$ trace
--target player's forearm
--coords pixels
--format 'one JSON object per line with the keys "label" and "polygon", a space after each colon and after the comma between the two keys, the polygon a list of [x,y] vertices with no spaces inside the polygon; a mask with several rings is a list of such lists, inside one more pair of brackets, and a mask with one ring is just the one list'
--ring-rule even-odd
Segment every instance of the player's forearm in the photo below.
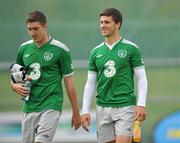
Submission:
{"label": "player's forearm", "polygon": [[65,81],[65,86],[67,91],[68,97],[70,101],[72,107],[73,113],[74,114],[79,113],[79,109],[77,97],[75,88],[72,77],[67,77],[63,80]]}
{"label": "player's forearm", "polygon": [[140,68],[134,69],[135,73],[136,78],[137,76],[137,81],[138,95],[137,106],[144,106],[144,107],[146,106],[147,90],[147,84],[148,86],[147,81],[147,79],[145,69],[144,67]]}
{"label": "player's forearm", "polygon": [[11,88],[14,92],[15,91],[14,87],[14,83],[12,81],[12,79],[10,85],[11,83]]}
{"label": "player's forearm", "polygon": [[19,83],[13,83],[12,79],[11,82],[11,88],[13,91],[17,93],[18,88],[17,90],[17,84]]}
{"label": "player's forearm", "polygon": [[73,112],[73,114],[79,113],[79,108],[77,98],[76,92],[74,91],[71,92],[73,93],[68,93],[69,99],[70,100]]}
{"label": "player's forearm", "polygon": [[83,101],[82,114],[85,114],[90,112],[90,107],[92,99],[92,97],[94,94],[96,90],[96,80],[97,74],[95,73],[88,73],[88,77],[87,81],[85,85],[83,97]]}
{"label": "player's forearm", "polygon": [[146,77],[144,77],[140,80],[139,81],[137,87],[138,85],[138,98],[137,105],[140,106],[144,106],[145,108],[146,104],[147,92],[147,81]]}

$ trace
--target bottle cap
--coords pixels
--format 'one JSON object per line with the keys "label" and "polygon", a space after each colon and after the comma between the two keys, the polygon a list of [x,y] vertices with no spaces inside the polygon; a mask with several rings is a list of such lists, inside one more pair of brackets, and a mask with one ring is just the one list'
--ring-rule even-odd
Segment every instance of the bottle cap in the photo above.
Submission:
{"label": "bottle cap", "polygon": [[27,81],[31,81],[32,79],[32,77],[31,76],[27,76]]}

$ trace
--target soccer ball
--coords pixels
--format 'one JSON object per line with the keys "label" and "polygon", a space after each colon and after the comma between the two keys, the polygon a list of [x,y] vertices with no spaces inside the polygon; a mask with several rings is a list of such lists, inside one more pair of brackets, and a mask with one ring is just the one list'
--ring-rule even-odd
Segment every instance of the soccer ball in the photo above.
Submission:
{"label": "soccer ball", "polygon": [[11,79],[13,82],[14,83],[25,83],[25,82],[27,78],[27,72],[25,68],[25,67],[22,66],[18,64],[12,64],[10,68],[11,74]]}

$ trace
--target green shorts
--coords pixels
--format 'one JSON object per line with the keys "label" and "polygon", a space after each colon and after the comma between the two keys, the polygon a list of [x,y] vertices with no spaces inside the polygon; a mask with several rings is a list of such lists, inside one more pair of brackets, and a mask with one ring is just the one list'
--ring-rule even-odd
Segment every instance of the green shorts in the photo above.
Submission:
{"label": "green shorts", "polygon": [[61,113],[60,111],[51,110],[47,110],[47,111],[40,112],[24,113],[23,112],[22,123],[22,137],[23,143],[29,143],[40,142],[47,143],[51,142],[53,138],[56,131],[56,130]]}
{"label": "green shorts", "polygon": [[133,124],[135,116],[135,106],[130,106],[118,108],[106,107],[97,106],[96,109],[97,131],[98,143],[102,143],[107,142],[114,140],[115,140],[116,136],[120,135],[129,136],[133,136]]}

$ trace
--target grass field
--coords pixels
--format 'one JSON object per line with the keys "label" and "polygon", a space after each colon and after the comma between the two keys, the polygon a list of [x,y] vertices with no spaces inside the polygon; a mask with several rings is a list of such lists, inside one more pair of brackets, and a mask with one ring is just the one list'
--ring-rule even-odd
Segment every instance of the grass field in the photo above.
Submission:
{"label": "grass field", "polygon": [[[147,109],[148,115],[147,119],[143,124],[142,126],[143,130],[143,140],[148,143],[149,138],[151,138],[151,134],[153,127],[157,121],[159,121],[161,118],[175,110],[180,110],[180,97],[179,99],[180,91],[180,79],[179,75],[180,71],[180,67],[162,67],[154,68],[150,67],[146,69],[148,77],[148,90]],[[1,71],[0,74],[0,81],[1,79],[0,88],[0,98],[1,96],[0,104],[0,112],[11,111],[20,111],[21,109],[22,103],[21,101],[15,93],[10,90],[10,86],[9,73],[6,71]],[[75,69],[75,82],[78,94],[78,98],[80,106],[81,108],[83,90],[86,79],[87,73],[86,74],[86,69]],[[68,100],[66,94],[65,95],[64,109],[70,109],[69,105],[70,105]],[[96,107],[95,106],[95,102],[93,102],[92,108]]]}

